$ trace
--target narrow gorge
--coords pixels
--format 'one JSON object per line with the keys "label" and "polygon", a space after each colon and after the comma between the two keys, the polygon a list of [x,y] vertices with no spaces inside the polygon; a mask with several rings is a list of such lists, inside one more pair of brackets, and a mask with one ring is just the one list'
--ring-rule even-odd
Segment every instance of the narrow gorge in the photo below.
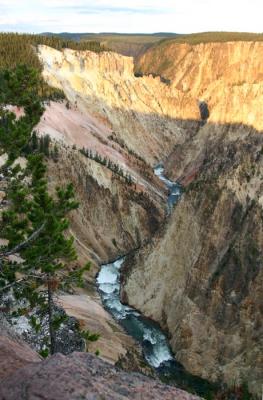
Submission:
{"label": "narrow gorge", "polygon": [[[78,256],[73,268],[77,269],[89,262],[92,268],[85,273],[83,287],[59,293],[56,303],[84,329],[99,333],[98,341],[90,344],[88,349],[113,365],[120,365],[125,371],[113,379],[128,379],[126,373],[134,371],[157,377],[206,398],[215,390],[246,386],[253,395],[260,396],[263,382],[263,304],[262,300],[263,212],[263,41],[225,41],[191,44],[170,39],[155,43],[145,48],[135,59],[109,51],[94,52],[65,49],[60,51],[45,45],[37,46],[36,53],[43,68],[42,76],[49,86],[64,92],[65,100],[46,100],[43,114],[35,129],[38,138],[50,138],[53,157],[46,157],[48,190],[53,195],[59,185],[72,182],[79,205],[70,215],[69,235],[73,237]],[[80,364],[82,370],[99,367],[106,378],[112,373],[102,362],[91,355],[73,355],[67,359],[75,372]],[[61,354],[42,363],[46,371],[66,362]],[[26,337],[28,328],[23,315],[17,321],[16,331]],[[167,387],[167,398],[173,399],[177,389]],[[179,392],[178,399],[195,398]],[[38,360],[29,352],[29,362]],[[112,398],[119,398],[113,386]],[[23,110],[15,109],[18,119]],[[135,374],[131,385],[137,386]],[[146,386],[151,385],[145,377]]]}
{"label": "narrow gorge", "polygon": [[[43,75],[49,84],[64,91],[69,101],[69,105],[50,103],[38,128],[39,134],[48,134],[64,147],[59,169],[50,167],[50,174],[60,180],[72,176],[81,199],[81,208],[72,219],[72,229],[84,257],[93,259],[95,265],[104,264],[130,252],[123,264],[121,296],[123,301],[158,323],[167,333],[176,359],[191,373],[213,382],[225,382],[230,385],[246,379],[252,392],[259,393],[262,380],[262,288],[263,214],[263,137],[262,132],[263,70],[262,64],[263,44],[259,42],[241,42],[211,43],[195,45],[179,44],[168,41],[149,48],[134,67],[132,58],[109,52],[96,53],[67,50],[61,52],[39,45],[38,54],[44,66]],[[164,172],[171,180],[179,182],[184,189],[181,199],[168,219],[166,205],[167,189],[151,171],[160,161],[164,163]],[[103,166],[71,149],[73,144],[76,149],[87,147],[117,163],[132,176],[132,185],[128,187]]]}

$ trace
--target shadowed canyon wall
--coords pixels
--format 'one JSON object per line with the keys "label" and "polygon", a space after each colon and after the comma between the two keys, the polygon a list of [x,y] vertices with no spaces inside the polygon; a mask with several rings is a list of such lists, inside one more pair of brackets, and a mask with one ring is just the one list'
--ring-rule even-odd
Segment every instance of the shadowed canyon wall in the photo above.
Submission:
{"label": "shadowed canyon wall", "polygon": [[[161,198],[157,201],[152,200],[151,192],[146,190],[140,190],[138,185],[128,185],[125,181],[106,167],[95,161],[88,159],[77,150],[64,147],[60,147],[59,156],[57,162],[49,161],[50,188],[54,188],[60,183],[72,182],[75,188],[77,198],[80,204],[78,209],[71,214],[71,231],[76,239],[76,244],[78,248],[78,253],[82,255],[84,259],[92,259],[96,265],[113,259],[119,254],[124,254],[135,248],[139,247],[145,240],[149,239],[158,229],[164,217],[164,209]],[[97,273],[97,268],[93,269],[93,275]]]}
{"label": "shadowed canyon wall", "polygon": [[[206,136],[207,147],[202,157],[194,146],[201,145],[197,138],[173,153],[173,161],[169,160],[169,173],[173,176],[179,177],[178,172],[182,173],[182,179],[189,183],[179,203],[174,210],[165,230],[147,246],[136,255],[127,259],[123,275],[124,283],[123,300],[159,322],[170,334],[170,341],[176,357],[189,371],[215,381],[223,380],[230,385],[243,379],[249,382],[251,390],[259,393],[262,380],[262,293],[263,277],[262,270],[263,248],[263,136],[249,127],[221,126],[220,128],[207,125],[202,134]],[[191,169],[184,170],[180,157],[192,150]],[[209,141],[210,133],[216,134],[216,141]]]}

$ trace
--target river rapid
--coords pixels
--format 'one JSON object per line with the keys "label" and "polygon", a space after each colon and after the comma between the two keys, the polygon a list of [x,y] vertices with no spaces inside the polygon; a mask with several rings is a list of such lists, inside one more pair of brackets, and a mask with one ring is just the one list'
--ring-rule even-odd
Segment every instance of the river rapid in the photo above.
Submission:
{"label": "river rapid", "polygon": [[[130,336],[132,336],[141,346],[144,357],[147,363],[156,370],[160,378],[170,383],[174,383],[185,389],[193,388],[195,392],[201,395],[206,388],[207,382],[188,373],[180,363],[176,361],[172,352],[166,335],[161,329],[157,323],[145,317],[138,311],[128,306],[121,303],[120,298],[121,284],[120,282],[121,268],[125,258],[121,258],[111,264],[102,265],[97,278],[98,289],[105,309],[114,317]],[[159,164],[154,170],[156,176],[163,181],[168,189],[167,208],[168,215],[171,213],[173,208],[180,198],[182,191],[181,186],[177,183],[171,181],[164,176],[164,168]]]}

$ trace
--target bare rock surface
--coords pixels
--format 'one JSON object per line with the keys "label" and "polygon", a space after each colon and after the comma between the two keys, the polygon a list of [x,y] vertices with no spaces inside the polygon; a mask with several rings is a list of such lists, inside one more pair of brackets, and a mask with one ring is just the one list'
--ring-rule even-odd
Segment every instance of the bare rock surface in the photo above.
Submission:
{"label": "bare rock surface", "polygon": [[84,294],[76,295],[61,295],[58,300],[59,303],[69,316],[76,318],[79,322],[82,329],[86,330],[88,329],[101,335],[100,338],[95,343],[89,343],[89,351],[95,353],[99,348],[100,356],[111,364],[115,364],[120,358],[125,357],[128,349],[131,350],[137,347],[135,342],[131,337],[127,335],[111,316],[104,309],[98,298],[92,298]]}
{"label": "bare rock surface", "polygon": [[0,338],[0,381],[18,369],[31,363],[40,361],[40,357],[27,345],[22,345],[18,342],[14,342],[7,337],[1,335]]}
{"label": "bare rock surface", "polygon": [[172,400],[194,400],[199,398],[176,388],[165,385],[139,374],[129,374],[115,368],[96,357],[90,354],[84,353],[74,353],[69,356],[57,354],[46,360],[40,363],[34,363],[29,366],[25,366],[3,381],[0,385],[0,400],[35,400],[39,399],[44,400],[78,400],[82,399],[91,400],[105,399],[110,400],[123,400],[127,399],[144,400],[153,399],[157,400],[161,399]]}
{"label": "bare rock surface", "polygon": [[18,369],[32,363],[41,361],[41,357],[25,343],[16,335],[12,331],[10,327],[6,321],[0,316],[0,387],[2,380],[14,372]]}

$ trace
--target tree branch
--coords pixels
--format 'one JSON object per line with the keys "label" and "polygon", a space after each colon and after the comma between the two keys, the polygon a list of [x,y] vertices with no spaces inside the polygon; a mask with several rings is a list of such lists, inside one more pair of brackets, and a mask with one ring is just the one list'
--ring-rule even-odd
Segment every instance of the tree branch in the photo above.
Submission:
{"label": "tree branch", "polygon": [[4,292],[5,290],[10,288],[16,285],[17,284],[18,284],[25,280],[25,278],[22,278],[18,280],[13,282],[14,283],[11,283],[0,289],[0,293]]}
{"label": "tree branch", "polygon": [[[27,280],[28,278],[28,276],[35,279],[43,280],[43,276],[34,275],[30,274],[31,275],[28,275],[13,282],[1,288],[0,289],[0,293],[4,292],[5,290],[15,286],[16,285],[21,283]],[[30,283],[25,284],[27,285]]]}
{"label": "tree branch", "polygon": [[16,253],[17,253],[26,247],[38,237],[43,230],[46,224],[46,222],[44,222],[40,227],[29,236],[26,240],[19,244],[14,247],[13,249],[0,253],[0,258],[7,257]]}

